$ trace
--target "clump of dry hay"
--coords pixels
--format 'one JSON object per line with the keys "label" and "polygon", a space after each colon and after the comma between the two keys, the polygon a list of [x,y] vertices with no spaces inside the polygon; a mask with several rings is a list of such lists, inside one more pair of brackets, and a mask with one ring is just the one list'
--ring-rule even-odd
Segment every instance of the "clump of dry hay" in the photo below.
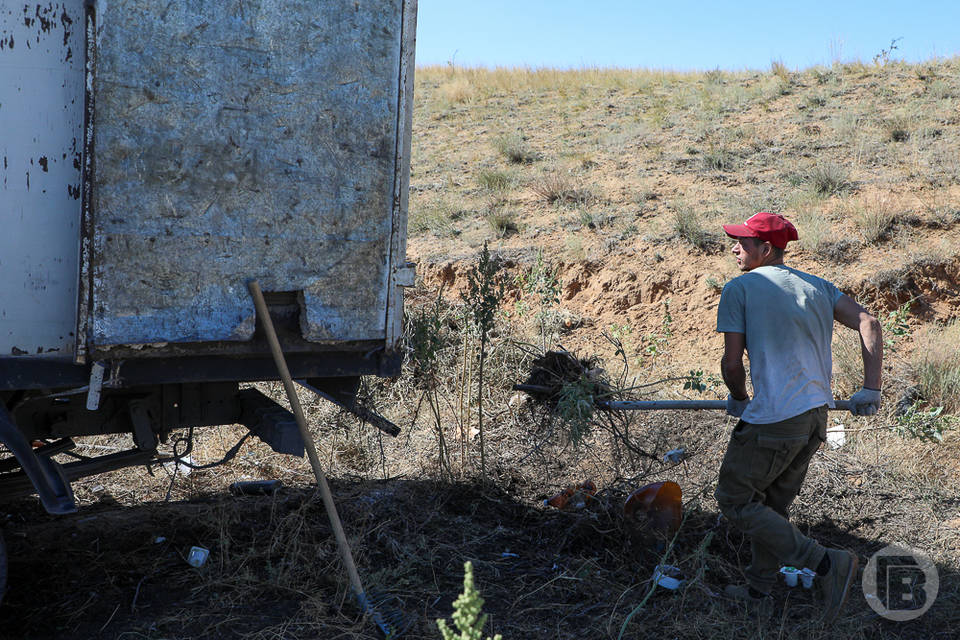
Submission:
{"label": "clump of dry hay", "polygon": [[531,363],[530,372],[525,382],[517,387],[526,392],[538,402],[554,408],[568,385],[583,383],[596,397],[610,393],[611,387],[605,377],[605,371],[599,367],[597,358],[579,358],[566,351],[550,351],[537,358]]}

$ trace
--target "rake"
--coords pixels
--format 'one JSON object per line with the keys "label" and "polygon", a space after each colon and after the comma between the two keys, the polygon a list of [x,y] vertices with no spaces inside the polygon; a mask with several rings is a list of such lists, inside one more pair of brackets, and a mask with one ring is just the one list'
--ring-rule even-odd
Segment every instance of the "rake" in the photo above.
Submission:
{"label": "rake", "polygon": [[252,280],[247,284],[254,301],[257,314],[261,319],[270,348],[293,412],[321,494],[329,521],[337,542],[339,551],[355,596],[362,611],[370,616],[389,640],[399,637],[411,624],[399,609],[390,610],[385,605],[389,598],[374,592],[365,592],[348,542],[313,441],[307,427],[306,420],[290,373],[280,346],[274,326],[261,289],[257,280]]}

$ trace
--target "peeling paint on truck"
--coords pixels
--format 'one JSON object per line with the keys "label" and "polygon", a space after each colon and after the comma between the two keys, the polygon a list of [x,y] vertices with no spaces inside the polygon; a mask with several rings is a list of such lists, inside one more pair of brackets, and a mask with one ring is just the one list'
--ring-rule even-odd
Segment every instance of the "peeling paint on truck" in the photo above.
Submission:
{"label": "peeling paint on truck", "polygon": [[0,317],[0,354],[65,357],[73,353],[76,322],[80,204],[71,189],[81,183],[77,141],[83,119],[83,63],[72,52],[83,50],[84,34],[72,27],[83,15],[83,0],[41,4],[25,3],[0,9],[0,132],[0,153],[3,157],[0,191]]}

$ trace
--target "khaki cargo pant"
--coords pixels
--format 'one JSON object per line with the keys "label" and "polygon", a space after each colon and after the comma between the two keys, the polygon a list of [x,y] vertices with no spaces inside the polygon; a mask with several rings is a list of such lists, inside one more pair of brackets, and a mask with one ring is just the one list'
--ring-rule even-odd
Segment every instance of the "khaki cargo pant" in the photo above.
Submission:
{"label": "khaki cargo pant", "polygon": [[748,584],[761,592],[769,593],[775,584],[778,570],[783,565],[815,569],[825,553],[825,548],[799,531],[789,520],[789,508],[799,491],[807,472],[810,460],[825,439],[827,407],[818,407],[782,422],[767,424],[751,424],[740,420],[734,430],[720,469],[715,496],[723,514],[751,540],[752,560],[745,573]]}

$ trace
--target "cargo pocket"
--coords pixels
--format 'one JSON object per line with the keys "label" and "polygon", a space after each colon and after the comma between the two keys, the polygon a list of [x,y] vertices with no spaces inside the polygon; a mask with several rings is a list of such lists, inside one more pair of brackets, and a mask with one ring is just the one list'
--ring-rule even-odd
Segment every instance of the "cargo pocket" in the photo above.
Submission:
{"label": "cargo pocket", "polygon": [[809,435],[781,435],[757,434],[757,454],[756,464],[751,475],[764,486],[768,485],[781,474],[799,453],[805,448],[809,441]]}

